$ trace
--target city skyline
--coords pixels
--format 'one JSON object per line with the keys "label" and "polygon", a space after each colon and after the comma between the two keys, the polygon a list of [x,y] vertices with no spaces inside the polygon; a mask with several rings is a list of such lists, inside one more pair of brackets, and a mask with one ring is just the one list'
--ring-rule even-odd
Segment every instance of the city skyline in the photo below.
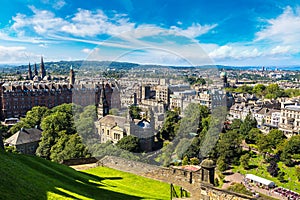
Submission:
{"label": "city skyline", "polygon": [[9,1],[4,0],[0,9],[1,13],[0,26],[0,64],[25,64],[29,62],[38,62],[42,54],[46,61],[75,60],[107,60],[132,62],[144,64],[185,65],[219,64],[226,65],[299,65],[300,61],[300,5],[295,1],[255,1],[245,0],[240,2],[208,1],[149,1],[145,2],[133,1],[94,1],[76,2],[65,0],[50,1],[46,0],[37,1],[29,0],[24,1],[18,0]]}

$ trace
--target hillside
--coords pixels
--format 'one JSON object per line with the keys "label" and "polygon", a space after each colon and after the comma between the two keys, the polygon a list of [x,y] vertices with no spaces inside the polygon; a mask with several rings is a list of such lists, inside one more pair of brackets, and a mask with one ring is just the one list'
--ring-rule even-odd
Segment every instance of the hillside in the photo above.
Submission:
{"label": "hillside", "polygon": [[92,169],[85,171],[76,171],[69,167],[55,163],[36,157],[17,154],[5,153],[0,150],[0,195],[0,199],[75,199],[137,199],[169,199],[169,185],[165,183],[160,182],[134,175],[102,167]]}

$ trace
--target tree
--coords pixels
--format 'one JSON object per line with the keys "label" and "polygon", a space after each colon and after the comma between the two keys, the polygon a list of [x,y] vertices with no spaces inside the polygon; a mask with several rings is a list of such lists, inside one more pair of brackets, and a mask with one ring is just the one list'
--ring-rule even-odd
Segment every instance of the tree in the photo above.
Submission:
{"label": "tree", "polygon": [[249,132],[247,136],[245,138],[245,142],[248,144],[256,144],[259,136],[260,135],[263,133],[257,128],[252,128]]}
{"label": "tree", "polygon": [[229,165],[224,161],[224,159],[225,158],[219,157],[216,164],[217,164],[217,169],[221,172],[223,172],[228,169]]}
{"label": "tree", "polygon": [[282,150],[281,159],[285,164],[289,166],[293,165],[293,160],[291,159],[298,159],[300,156],[300,135],[295,135],[297,136],[293,136],[286,141],[282,146]]}
{"label": "tree", "polygon": [[245,169],[249,169],[249,167],[250,155],[247,153],[243,155],[240,157],[240,162],[243,168]]}
{"label": "tree", "polygon": [[237,161],[236,159],[238,159],[242,151],[242,149],[240,145],[242,140],[240,135],[237,131],[233,130],[231,130],[221,134],[218,142],[216,146],[216,150],[218,155],[218,157],[222,157],[227,164]]}
{"label": "tree", "polygon": [[277,129],[272,129],[267,135],[267,139],[269,142],[270,146],[274,149],[276,148],[276,146],[283,142],[286,138],[286,137],[282,131]]}
{"label": "tree", "polygon": [[278,176],[279,169],[277,164],[273,159],[272,161],[271,159],[270,164],[267,168],[267,170],[270,174],[271,176],[276,177]]}
{"label": "tree", "polygon": [[61,162],[61,161],[73,158],[78,158],[87,157],[89,156],[87,148],[82,144],[81,137],[77,134],[70,135],[64,134],[58,139],[58,140],[55,145],[53,145],[50,151],[51,152],[50,159],[53,161],[57,162]]}
{"label": "tree", "polygon": [[124,137],[118,141],[116,145],[120,148],[124,150],[126,150],[132,152],[140,152],[139,139],[137,137],[130,135],[125,137]]}
{"label": "tree", "polygon": [[256,84],[253,88],[252,90],[254,94],[258,95],[259,96],[263,96],[264,92],[265,92],[266,86],[262,84]]}
{"label": "tree", "polygon": [[231,124],[230,127],[230,128],[235,130],[239,130],[243,122],[239,119],[234,119]]}
{"label": "tree", "polygon": [[118,115],[119,110],[117,108],[113,108],[109,110],[109,114],[112,115]]}
{"label": "tree", "polygon": [[249,191],[248,191],[246,187],[244,187],[246,186],[240,183],[236,183],[233,185],[229,186],[227,190],[243,194],[251,196],[253,194]]}
{"label": "tree", "polygon": [[199,165],[200,163],[199,159],[195,157],[194,157],[190,159],[190,164],[193,165]]}
{"label": "tree", "polygon": [[28,124],[30,128],[31,127],[40,126],[42,119],[46,116],[50,114],[50,111],[47,107],[43,106],[36,106],[31,109],[31,110],[27,112],[25,118],[22,119],[24,123]]}
{"label": "tree", "polygon": [[179,117],[177,113],[173,111],[167,111],[163,126],[160,132],[162,137],[162,139],[168,140],[172,140],[175,136],[176,135],[176,131],[178,128]]}
{"label": "tree", "polygon": [[279,171],[278,176],[278,180],[281,182],[285,182],[285,177],[284,179],[285,172],[281,171]]}
{"label": "tree", "polygon": [[142,111],[138,106],[132,105],[129,107],[129,113],[131,118],[134,119],[141,119],[140,112]]}
{"label": "tree", "polygon": [[242,124],[241,123],[240,132],[244,137],[245,138],[247,138],[249,133],[252,128],[256,128],[257,126],[257,122],[255,118],[249,113],[246,117]]}
{"label": "tree", "polygon": [[189,161],[188,157],[186,156],[185,155],[182,161],[182,165],[185,166],[183,165],[188,165]]}
{"label": "tree", "polygon": [[295,167],[297,180],[300,181],[300,167],[298,166]]}
{"label": "tree", "polygon": [[275,84],[271,84],[266,87],[266,95],[265,97],[269,99],[276,99],[276,98],[284,96],[284,91],[278,86],[280,85],[273,83]]}

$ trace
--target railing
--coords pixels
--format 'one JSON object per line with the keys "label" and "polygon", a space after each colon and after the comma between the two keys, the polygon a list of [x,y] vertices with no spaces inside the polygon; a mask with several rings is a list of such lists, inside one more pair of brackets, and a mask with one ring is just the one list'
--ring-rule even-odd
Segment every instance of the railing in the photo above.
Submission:
{"label": "railing", "polygon": [[170,199],[172,200],[174,196],[176,198],[177,198],[181,197],[180,198],[184,197],[188,197],[188,192],[181,187],[180,188],[180,196],[177,194],[176,189],[172,183],[170,185]]}

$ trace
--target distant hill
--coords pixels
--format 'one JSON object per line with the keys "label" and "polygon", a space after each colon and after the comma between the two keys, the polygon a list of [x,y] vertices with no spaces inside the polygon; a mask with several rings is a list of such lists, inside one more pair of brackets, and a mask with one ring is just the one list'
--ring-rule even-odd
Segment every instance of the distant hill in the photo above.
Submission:
{"label": "distant hill", "polygon": [[95,168],[85,171],[76,171],[72,168],[37,157],[26,155],[7,153],[0,149],[0,199],[6,200],[15,199],[90,199],[125,199],[123,200],[131,199],[135,200],[144,199],[169,199],[169,186],[168,184],[127,173],[103,167]]}

